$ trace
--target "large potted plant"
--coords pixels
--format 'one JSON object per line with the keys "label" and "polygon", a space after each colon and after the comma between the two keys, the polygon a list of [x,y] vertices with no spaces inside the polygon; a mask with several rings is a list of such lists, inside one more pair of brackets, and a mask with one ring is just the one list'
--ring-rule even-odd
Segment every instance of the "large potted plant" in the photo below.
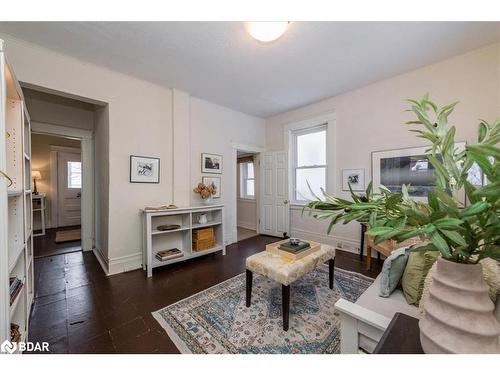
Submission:
{"label": "large potted plant", "polygon": [[[465,150],[459,150],[455,145],[455,127],[449,125],[448,118],[457,103],[450,104],[440,108],[426,96],[419,100],[408,100],[417,119],[406,124],[419,126],[412,130],[418,137],[428,140],[431,144],[426,154],[435,171],[436,188],[427,194],[427,201],[416,201],[408,195],[408,186],[402,185],[400,191],[391,191],[381,185],[379,192],[374,192],[370,183],[364,195],[357,195],[351,190],[352,201],[335,197],[322,190],[324,198],[315,197],[308,205],[310,214],[318,220],[330,220],[328,234],[336,223],[346,223],[355,220],[369,225],[368,235],[372,235],[376,244],[389,239],[401,242],[418,236],[424,243],[414,247],[412,251],[439,251],[440,255],[422,318],[419,323],[423,350],[428,353],[449,353],[500,352],[500,325],[493,315],[494,305],[488,297],[487,288],[482,277],[481,259],[488,258],[500,261],[500,152],[498,145],[500,138],[500,119],[492,125],[483,120],[478,125],[478,144],[465,146]],[[469,170],[473,166],[481,170],[487,182],[483,187],[474,187],[467,180]],[[467,205],[458,198],[465,189]]]}

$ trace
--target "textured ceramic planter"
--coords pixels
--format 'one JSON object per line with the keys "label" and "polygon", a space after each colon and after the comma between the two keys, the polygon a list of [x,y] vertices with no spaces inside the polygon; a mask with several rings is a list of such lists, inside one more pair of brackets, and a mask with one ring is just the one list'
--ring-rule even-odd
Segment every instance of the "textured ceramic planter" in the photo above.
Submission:
{"label": "textured ceramic planter", "polygon": [[210,196],[208,197],[203,199],[203,204],[206,205],[211,205],[212,203],[212,196]]}
{"label": "textured ceramic planter", "polygon": [[460,264],[448,261],[440,258],[433,276],[433,282],[429,290],[429,297],[424,307],[424,315],[419,322],[421,343],[425,353],[500,353],[500,325],[493,314],[494,305],[488,295],[488,289],[482,277],[482,265]]}

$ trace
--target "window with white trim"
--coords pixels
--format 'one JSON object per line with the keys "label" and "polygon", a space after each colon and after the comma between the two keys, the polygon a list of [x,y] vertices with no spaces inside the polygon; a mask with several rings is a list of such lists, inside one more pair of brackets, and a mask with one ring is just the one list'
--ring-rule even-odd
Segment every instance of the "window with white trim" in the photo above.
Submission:
{"label": "window with white trim", "polygon": [[255,182],[254,165],[253,161],[239,163],[240,169],[240,198],[251,199],[255,199]]}
{"label": "window with white trim", "polygon": [[67,187],[71,189],[72,188],[76,188],[81,189],[82,185],[82,179],[81,162],[77,161],[68,161],[67,164],[67,174],[68,176]]}
{"label": "window with white trim", "polygon": [[291,170],[293,175],[291,180],[293,185],[292,188],[292,202],[302,204],[310,200],[314,199],[311,190],[318,196],[322,198],[321,188],[326,190],[327,158],[326,138],[327,134],[327,124],[305,129],[297,130],[291,132],[292,157],[292,163]]}

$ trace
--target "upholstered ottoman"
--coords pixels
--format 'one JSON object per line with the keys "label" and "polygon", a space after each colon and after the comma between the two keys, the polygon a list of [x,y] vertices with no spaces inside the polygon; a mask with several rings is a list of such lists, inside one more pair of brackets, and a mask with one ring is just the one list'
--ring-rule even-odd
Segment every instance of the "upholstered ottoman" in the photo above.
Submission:
{"label": "upholstered ottoman", "polygon": [[286,332],[289,327],[290,287],[291,284],[309,272],[313,270],[319,265],[328,261],[329,267],[329,288],[333,289],[335,249],[330,246],[322,244],[319,250],[298,260],[294,261],[285,260],[279,255],[266,251],[255,254],[246,259],[246,306],[250,307],[251,303],[252,281],[254,272],[258,274],[274,280],[282,285],[282,301],[283,323],[283,328]]}

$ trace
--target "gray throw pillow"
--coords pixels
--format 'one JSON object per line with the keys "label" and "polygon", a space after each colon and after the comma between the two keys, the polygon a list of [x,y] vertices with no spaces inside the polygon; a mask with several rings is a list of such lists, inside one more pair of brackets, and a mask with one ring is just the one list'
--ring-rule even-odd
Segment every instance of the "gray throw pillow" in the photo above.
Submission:
{"label": "gray throw pillow", "polygon": [[409,257],[410,249],[407,247],[403,247],[394,251],[388,256],[384,262],[383,267],[381,272],[380,287],[379,296],[384,297],[389,297],[392,292],[397,288],[404,273],[407,262]]}

